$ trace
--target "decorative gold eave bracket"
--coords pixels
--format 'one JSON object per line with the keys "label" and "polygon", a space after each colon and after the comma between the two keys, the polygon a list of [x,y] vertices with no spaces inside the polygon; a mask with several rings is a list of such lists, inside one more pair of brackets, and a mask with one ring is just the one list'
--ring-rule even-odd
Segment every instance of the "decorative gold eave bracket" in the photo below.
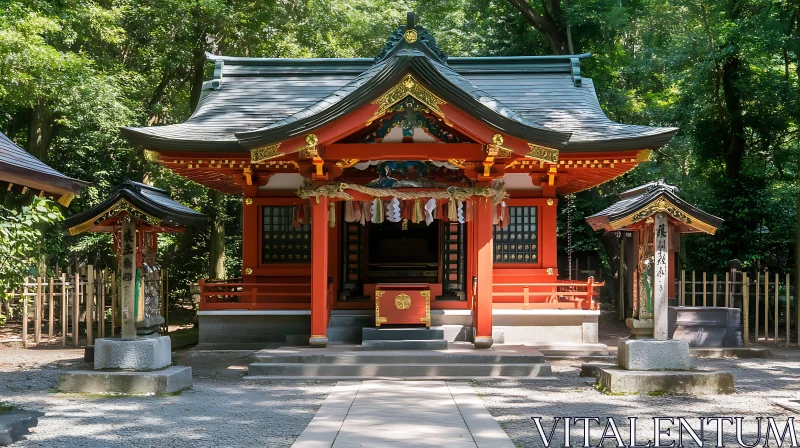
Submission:
{"label": "decorative gold eave bracket", "polygon": [[278,143],[256,148],[251,150],[251,163],[255,164],[271,159],[279,157],[285,154],[279,150],[281,143]]}
{"label": "decorative gold eave bracket", "polygon": [[527,158],[532,158],[544,162],[548,163],[557,164],[559,159],[559,150],[551,148],[549,148],[539,145],[528,143],[529,151],[525,156]]}
{"label": "decorative gold eave bracket", "polygon": [[382,116],[393,106],[401,101],[408,96],[411,96],[427,107],[431,112],[438,116],[443,118],[444,114],[440,106],[447,103],[442,99],[424,87],[410,74],[406,74],[404,78],[397,84],[371,103],[379,106],[373,117],[367,121],[367,125],[371,124],[373,121]]}
{"label": "decorative gold eave bracket", "polygon": [[648,218],[660,212],[666,213],[673,218],[687,226],[712,235],[716,233],[717,227],[699,220],[683,212],[681,209],[666,198],[660,197],[643,208],[635,212],[614,221],[609,221],[609,225],[612,230],[617,230]]}
{"label": "decorative gold eave bracket", "polygon": [[496,158],[505,158],[510,157],[514,154],[512,150],[503,146],[504,138],[500,133],[493,135],[492,144],[485,145],[484,148],[486,155],[485,159],[483,162],[483,177],[490,177],[491,168],[494,164]]}

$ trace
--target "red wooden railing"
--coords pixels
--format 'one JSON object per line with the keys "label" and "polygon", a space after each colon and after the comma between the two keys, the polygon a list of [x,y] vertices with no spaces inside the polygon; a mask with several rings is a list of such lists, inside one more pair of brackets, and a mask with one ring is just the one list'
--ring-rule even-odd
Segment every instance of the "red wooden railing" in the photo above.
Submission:
{"label": "red wooden railing", "polygon": [[604,286],[604,282],[596,283],[591,276],[586,282],[564,280],[551,283],[494,283],[493,302],[493,308],[498,309],[574,309],[597,310],[599,305],[596,299],[599,294],[598,288]]}
{"label": "red wooden railing", "polygon": [[235,281],[215,282],[209,282],[201,278],[198,282],[200,298],[200,310],[248,310],[271,309],[310,309],[311,285],[307,280],[303,283],[276,282],[264,283],[244,283]]}

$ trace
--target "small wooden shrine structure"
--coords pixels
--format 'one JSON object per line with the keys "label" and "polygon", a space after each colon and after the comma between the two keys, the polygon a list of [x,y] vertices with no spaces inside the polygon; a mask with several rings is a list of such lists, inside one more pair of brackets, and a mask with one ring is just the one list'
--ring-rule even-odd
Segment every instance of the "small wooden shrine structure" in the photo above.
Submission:
{"label": "small wooden shrine structure", "polygon": [[77,193],[78,194],[90,183],[68,177],[44,163],[12,142],[6,135],[0,133],[0,189],[19,192],[24,194],[28,193],[49,198],[57,201],[64,206],[68,206]]}
{"label": "small wooden shrine structure", "polygon": [[[261,344],[309,337],[313,345],[325,345],[329,339],[352,341],[339,326],[332,315],[367,315],[383,328],[402,309],[422,326],[430,312],[431,325],[452,325],[460,328],[455,337],[488,348],[496,338],[506,343],[597,342],[597,285],[592,280],[570,281],[559,278],[556,241],[557,196],[595,187],[632,169],[670,140],[677,129],[618,124],[607,118],[599,106],[592,80],[581,75],[580,61],[590,55],[527,57],[448,57],[410,12],[407,24],[398,27],[375,58],[333,59],[267,59],[207,55],[215,65],[213,78],[206,83],[197,109],[188,121],[175,125],[122,129],[122,134],[177,174],[223,192],[243,194],[242,282],[201,283],[200,344]],[[384,315],[385,302],[395,310]]]}
{"label": "small wooden shrine structure", "polygon": [[[633,253],[637,254],[633,275],[633,318],[626,321],[634,336],[643,337],[654,337],[661,340],[667,340],[666,313],[669,298],[675,299],[675,274],[679,269],[676,254],[680,249],[679,235],[685,233],[704,232],[713,235],[724,220],[706,213],[677,197],[678,188],[659,180],[624,192],[620,196],[621,200],[602,211],[585,219],[595,230],[618,231],[635,231]],[[653,321],[654,309],[663,309],[664,319]]]}
{"label": "small wooden shrine structure", "polygon": [[146,288],[147,284],[160,278],[160,269],[156,262],[157,244],[157,234],[165,232],[181,232],[184,226],[200,225],[205,219],[204,215],[171,199],[167,192],[142,183],[127,180],[114,188],[105,200],[93,207],[64,220],[64,225],[72,236],[85,232],[111,232],[114,237],[114,247],[119,257],[121,285],[122,339],[134,339],[137,334],[151,334],[165,322],[160,314],[159,288]]}

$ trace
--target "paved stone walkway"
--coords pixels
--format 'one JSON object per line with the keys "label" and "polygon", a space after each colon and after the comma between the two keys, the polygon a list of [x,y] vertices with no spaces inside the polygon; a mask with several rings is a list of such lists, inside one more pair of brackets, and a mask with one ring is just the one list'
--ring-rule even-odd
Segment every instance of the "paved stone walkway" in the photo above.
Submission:
{"label": "paved stone walkway", "polygon": [[294,443],[293,447],[303,448],[398,447],[472,447],[513,448],[514,445],[500,426],[488,412],[481,400],[467,383],[436,381],[368,381],[360,382],[340,381],[335,387],[309,425]]}

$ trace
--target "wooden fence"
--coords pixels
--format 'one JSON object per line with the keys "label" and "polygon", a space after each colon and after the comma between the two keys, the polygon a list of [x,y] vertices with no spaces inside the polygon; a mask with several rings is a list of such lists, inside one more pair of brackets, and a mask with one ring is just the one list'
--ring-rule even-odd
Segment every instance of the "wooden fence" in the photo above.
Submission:
{"label": "wooden fence", "polygon": [[740,308],[745,344],[754,343],[771,343],[776,345],[780,342],[800,345],[800,308],[797,297],[797,286],[792,290],[793,283],[790,274],[781,275],[776,273],[764,272],[752,273],[732,270],[724,275],[681,271],[676,287],[678,306],[719,306]]}
{"label": "wooden fence", "polygon": [[[62,274],[57,277],[28,278],[19,289],[11,293],[11,299],[5,303],[5,315],[9,317],[9,322],[21,322],[22,330],[22,344],[27,348],[31,342],[30,336],[32,326],[32,344],[41,344],[43,336],[43,331],[46,327],[46,344],[60,341],[62,347],[66,347],[68,342],[74,347],[79,347],[81,338],[85,336],[86,345],[92,345],[97,337],[114,337],[120,324],[119,306],[121,301],[119,297],[120,286],[115,273],[108,270],[97,270],[89,264],[82,273],[72,274]],[[163,269],[159,287],[160,296],[165,298],[167,289],[167,271]],[[161,300],[162,315],[168,318],[167,300]],[[166,321],[162,332],[166,335],[168,326]]]}

